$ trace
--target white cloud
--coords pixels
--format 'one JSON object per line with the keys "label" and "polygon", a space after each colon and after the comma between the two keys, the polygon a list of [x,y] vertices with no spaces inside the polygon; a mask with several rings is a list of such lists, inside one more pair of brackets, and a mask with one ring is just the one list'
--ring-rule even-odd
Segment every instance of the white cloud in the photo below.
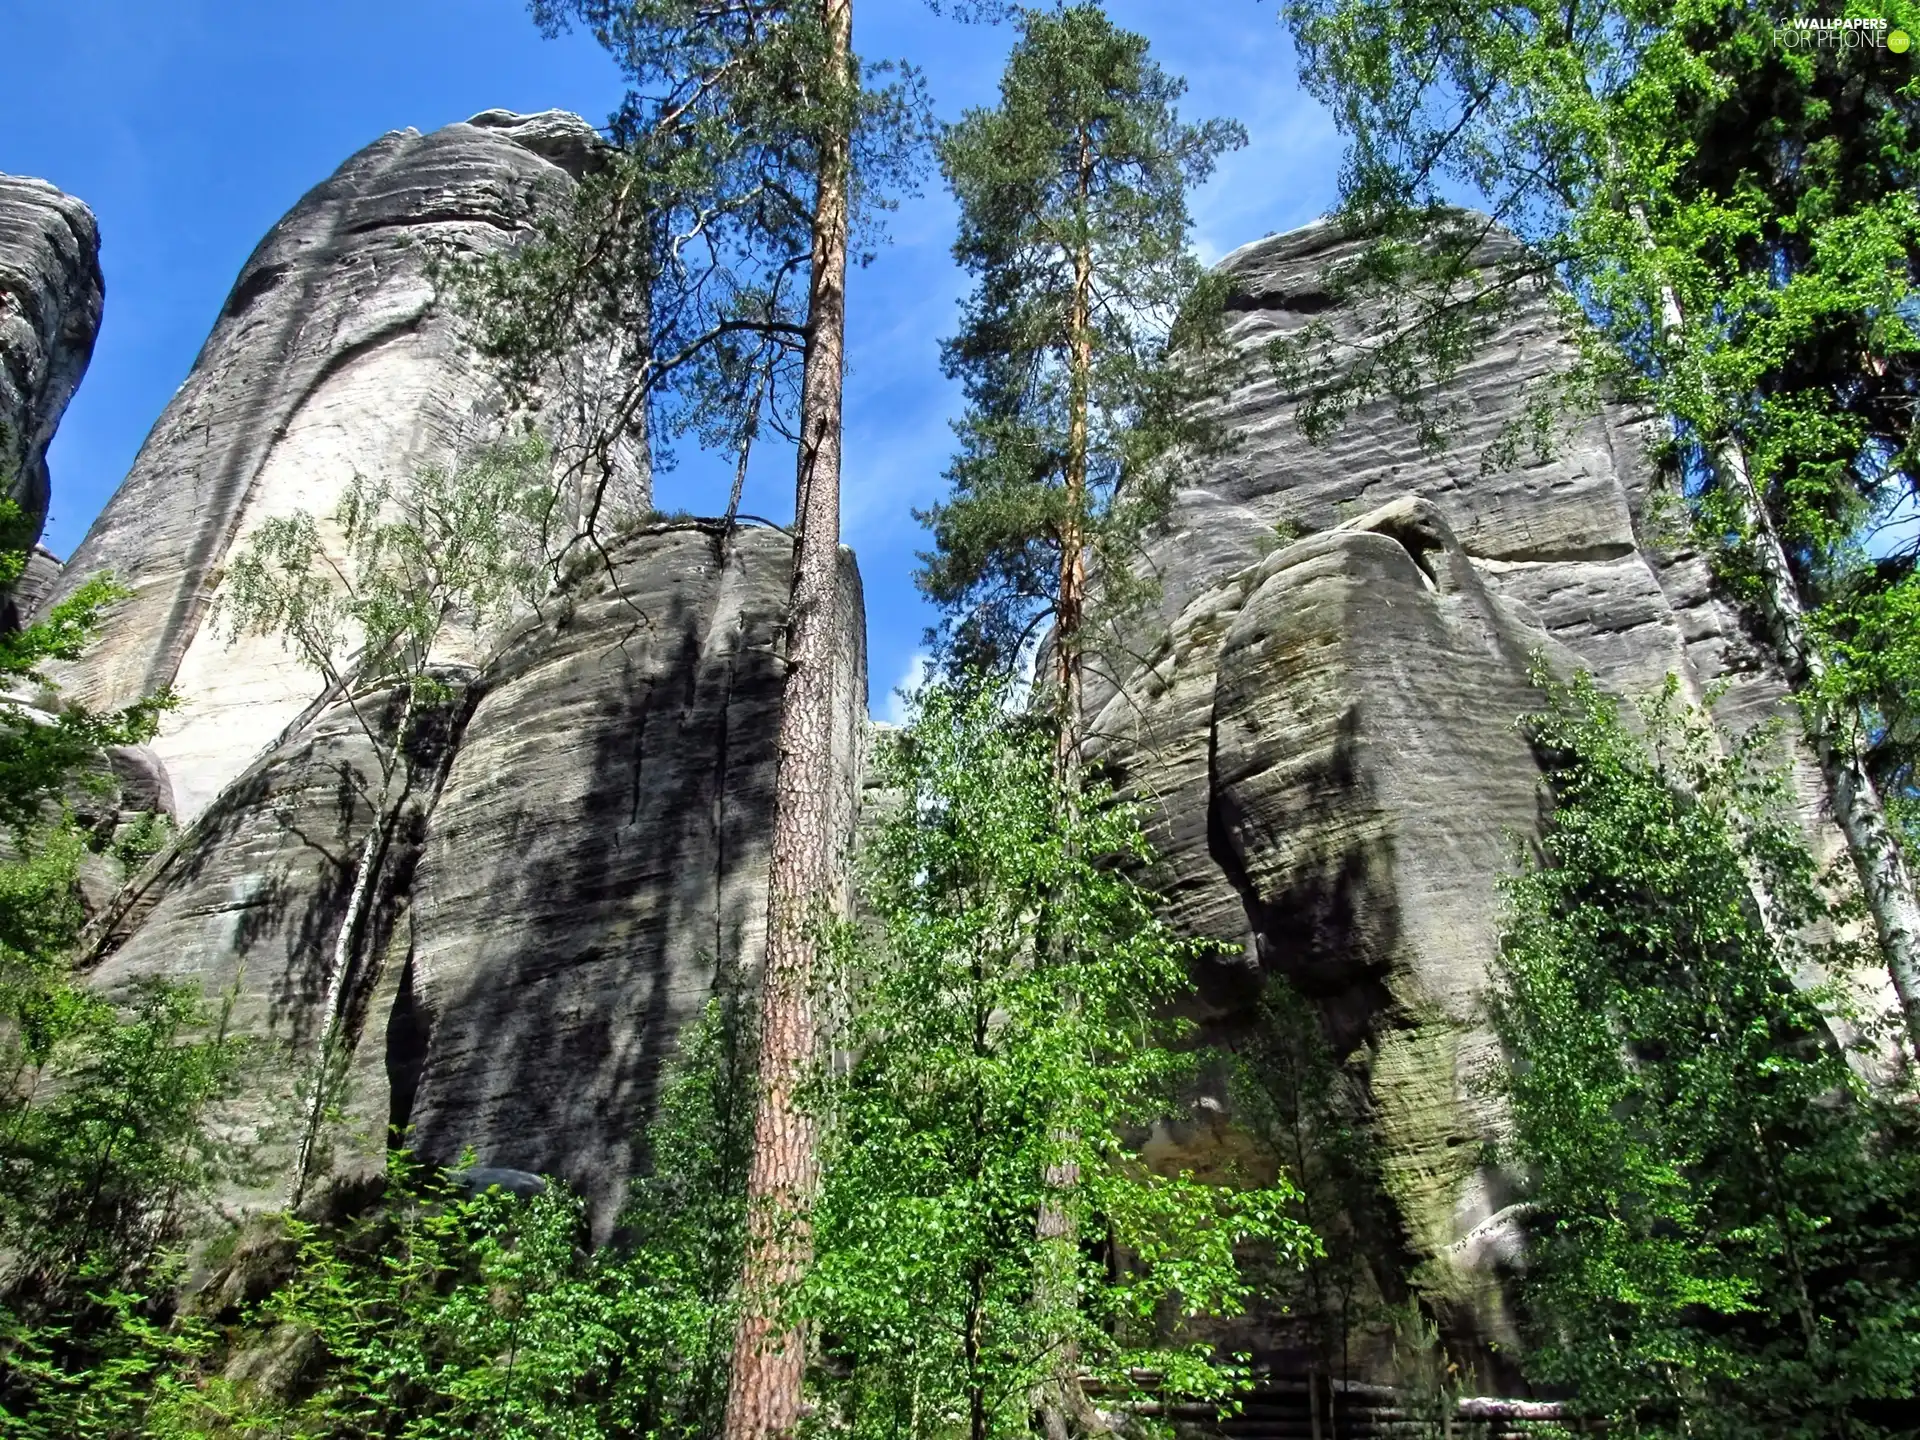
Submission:
{"label": "white cloud", "polygon": [[886,722],[895,725],[904,725],[908,719],[908,705],[910,698],[916,694],[932,673],[932,657],[924,652],[917,652],[911,656],[905,673],[895,687],[886,695],[884,717]]}

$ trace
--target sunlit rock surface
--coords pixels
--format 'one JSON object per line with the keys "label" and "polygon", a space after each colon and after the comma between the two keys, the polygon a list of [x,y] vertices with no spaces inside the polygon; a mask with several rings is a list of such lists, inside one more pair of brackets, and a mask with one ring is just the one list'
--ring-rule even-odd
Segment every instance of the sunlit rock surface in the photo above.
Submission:
{"label": "sunlit rock surface", "polygon": [[[419,463],[441,463],[490,432],[498,397],[443,307],[436,307],[430,261],[496,250],[520,236],[540,205],[553,202],[591,160],[596,135],[579,117],[556,112],[526,117],[493,110],[434,132],[395,131],[367,146],[306,195],[264,239],[243,267],[188,378],[153,428],[127,477],[72,557],[52,600],[103,568],[133,591],[100,644],[66,681],[71,695],[95,705],[118,705],[170,684],[184,697],[153,745],[169,767],[183,815],[198,815],[319,693],[315,678],[271,637],[232,644],[215,614],[222,565],[264,520],[300,510],[327,517],[355,473],[397,481]],[[621,476],[622,486],[645,489],[638,472]]]}
{"label": "sunlit rock surface", "polygon": [[38,537],[51,494],[46,452],[61,418],[89,363],[102,317],[104,287],[99,257],[100,241],[96,220],[87,205],[39,179],[0,174],[0,428],[0,475],[8,477],[7,493],[33,522],[29,540]]}
{"label": "sunlit rock surface", "polygon": [[[383,137],[302,200],[248,262],[194,370],[49,598],[107,567],[135,590],[97,652],[68,676],[73,694],[107,705],[171,684],[185,699],[128,780],[172,796],[187,828],[102,910],[88,941],[90,974],[111,991],[155,975],[195,981],[259,1047],[261,1074],[221,1123],[256,1161],[221,1197],[235,1212],[365,1193],[398,1135],[434,1161],[579,1184],[606,1234],[679,1040],[725,966],[751,973],[761,957],[791,544],[780,532],[699,522],[638,524],[498,646],[446,657],[451,700],[415,737],[410,787],[374,885],[370,940],[344,969],[338,954],[393,697],[333,700],[271,640],[232,647],[214,617],[222,565],[260,522],[299,508],[326,513],[354,473],[397,477],[422,460],[444,460],[498,422],[487,379],[432,301],[427,255],[498,248],[592,159],[593,132],[574,117],[486,114],[463,126]],[[1543,821],[1540,765],[1515,720],[1538,702],[1530,667],[1587,668],[1617,693],[1646,692],[1674,672],[1692,698],[1726,682],[1721,715],[1744,724],[1779,713],[1781,685],[1694,553],[1662,537],[1643,420],[1619,406],[1581,420],[1552,456],[1482,472],[1479,453],[1519,413],[1532,383],[1571,362],[1545,298],[1528,301],[1445,388],[1458,428],[1451,447],[1432,454],[1388,405],[1365,409],[1323,446],[1309,446],[1258,356],[1268,338],[1323,319],[1352,354],[1380,322],[1332,301],[1324,270],[1350,250],[1334,228],[1318,224],[1231,254],[1232,332],[1251,364],[1223,408],[1241,443],[1183,480],[1170,526],[1148,546],[1163,592],[1157,614],[1104,643],[1091,687],[1095,755],[1153,801],[1159,884],[1180,927],[1237,948],[1204,964],[1199,1015],[1213,1039],[1235,1043],[1273,976],[1297,988],[1364,1101],[1389,1221],[1367,1246],[1380,1298],[1419,1299],[1464,1356],[1513,1339],[1501,1278],[1514,1253],[1508,1186],[1484,1156],[1502,1121],[1476,1077],[1493,1052],[1481,998],[1499,927],[1499,880]],[[863,784],[864,614],[850,555],[841,599],[836,826],[851,828]],[[1220,1107],[1155,1141],[1169,1162],[1208,1170],[1235,1141]],[[1234,1340],[1286,1363],[1292,1320],[1269,1314]],[[1392,1379],[1389,1349],[1360,1336],[1359,1371]],[[645,469],[631,461],[620,478],[644,513]],[[1810,829],[1819,788],[1802,762]]]}
{"label": "sunlit rock surface", "polygon": [[[752,974],[762,954],[791,544],[779,532],[693,522],[655,527],[612,548],[613,569],[594,571],[518,632],[485,670],[448,677],[458,696],[416,739],[411,790],[375,890],[372,933],[357,965],[341,972],[335,952],[378,782],[373,744],[398,709],[378,695],[319,709],[240,776],[127,892],[97,934],[92,976],[110,990],[149,975],[191,980],[229,1009],[229,1026],[260,1041],[263,1072],[222,1125],[251,1147],[258,1173],[223,1197],[235,1209],[280,1205],[290,1196],[328,1024],[339,1026],[326,1081],[331,1120],[315,1133],[306,1200],[378,1175],[392,1125],[427,1159],[558,1175],[586,1191],[602,1234],[610,1226],[682,1028],[702,1007],[722,966]],[[839,829],[852,826],[865,715],[864,612],[851,555],[844,561],[836,739]]]}

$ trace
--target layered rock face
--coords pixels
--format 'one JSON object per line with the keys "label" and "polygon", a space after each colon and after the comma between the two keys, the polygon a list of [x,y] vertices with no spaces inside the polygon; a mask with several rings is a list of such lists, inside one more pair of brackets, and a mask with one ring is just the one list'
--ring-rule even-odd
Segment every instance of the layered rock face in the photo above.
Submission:
{"label": "layered rock face", "polygon": [[[508,636],[461,635],[439,670],[450,700],[406,726],[397,796],[382,781],[407,706],[397,694],[329,692],[272,638],[233,645],[218,612],[222,565],[264,520],[302,510],[325,517],[355,474],[398,480],[498,431],[498,399],[448,316],[434,309],[429,260],[504,247],[594,159],[595,133],[575,116],[488,113],[429,135],[399,131],[367,147],[297,205],[248,260],[191,374],[68,568],[66,586],[104,567],[131,589],[97,647],[64,677],[68,694],[109,706],[169,684],[183,699],[141,761],[185,827],[95,918],[84,962],[93,984],[114,994],[153,977],[193,983],[254,1046],[258,1071],[217,1123],[252,1160],[221,1197],[234,1212],[348,1201],[383,1170],[389,1138],[400,1131],[426,1160],[560,1176],[585,1190],[600,1234],[610,1227],[677,1040],[723,970],[751,975],[761,955],[791,544],[779,531],[647,522],[642,435],[617,448],[603,533],[624,533]],[[851,833],[865,714],[864,613],[850,555],[840,605],[837,828]],[[546,410],[577,416],[597,402],[597,375],[581,356],[555,379]]]}
{"label": "layered rock face", "polygon": [[38,537],[51,495],[46,452],[59,422],[89,363],[101,320],[104,291],[97,224],[88,206],[41,180],[0,174],[0,430],[0,476],[8,477],[7,493],[32,521],[31,540]]}
{"label": "layered rock face", "polygon": [[1249,245],[1222,262],[1234,285],[1232,334],[1252,363],[1225,409],[1244,442],[1192,478],[1150,560],[1165,582],[1163,612],[1107,663],[1121,683],[1101,694],[1095,744],[1126,780],[1156,799],[1162,883],[1182,927],[1241,948],[1202,977],[1211,1026],[1227,1041],[1249,1022],[1266,977],[1283,976],[1316,1006],[1330,1046],[1365,1089],[1371,1137],[1398,1232],[1374,1259],[1381,1295],[1405,1297],[1404,1275],[1461,1343],[1511,1339],[1497,1278],[1511,1245],[1505,1186],[1482,1155],[1501,1122],[1475,1075],[1492,1054],[1481,1002],[1500,924],[1497,882],[1542,818],[1541,770],[1514,721],[1540,702],[1527,677],[1536,654],[1563,672],[1581,666],[1617,693],[1647,693],[1674,672],[1692,697],[1729,680],[1720,713],[1737,724],[1777,712],[1784,691],[1733,613],[1714,597],[1700,557],[1660,542],[1642,421],[1615,407],[1581,422],[1552,459],[1482,475],[1479,453],[1521,410],[1530,383],[1570,363],[1545,298],[1526,304],[1446,388],[1460,427],[1446,452],[1424,455],[1411,425],[1383,404],[1361,411],[1323,447],[1308,446],[1259,355],[1268,340],[1317,318],[1332,325],[1345,364],[1379,319],[1334,305],[1325,278],[1350,245],[1325,223]]}
{"label": "layered rock face", "polygon": [[[411,130],[390,133],[358,153],[299,202],[249,257],[185,383],[152,430],[131,471],[70,561],[54,599],[103,568],[133,592],[99,646],[65,683],[73,697],[98,706],[116,706],[169,684],[185,697],[156,740],[185,816],[196,815],[315,698],[314,679],[271,638],[230,644],[215,614],[221,566],[264,520],[299,510],[328,516],[355,473],[397,481],[420,463],[442,462],[488,433],[498,402],[451,317],[435,307],[430,262],[503,248],[591,162],[597,138],[584,120],[557,112],[527,117],[495,111],[426,135]],[[632,509],[645,507],[644,474],[630,455],[616,482]]]}
{"label": "layered rock face", "polygon": [[[93,982],[110,990],[153,975],[189,980],[230,1007],[229,1026],[260,1041],[261,1072],[222,1123],[251,1147],[258,1173],[224,1197],[235,1208],[272,1207],[378,1175],[391,1126],[407,1128],[422,1157],[451,1165],[470,1149],[481,1167],[562,1176],[587,1192],[601,1234],[610,1226],[681,1030],[700,1010],[722,969],[750,973],[761,958],[791,546],[778,532],[692,523],[653,527],[612,549],[613,567],[591,574],[477,672],[448,671],[457,698],[414,739],[409,791],[377,882],[369,938],[343,973],[336,945],[373,812],[364,795],[377,787],[375,750],[399,708],[375,695],[318,709],[243,773],[129,889],[98,930]],[[840,830],[851,832],[865,714],[864,616],[851,555],[844,566],[837,736]],[[316,1084],[344,1119],[311,1126]]]}

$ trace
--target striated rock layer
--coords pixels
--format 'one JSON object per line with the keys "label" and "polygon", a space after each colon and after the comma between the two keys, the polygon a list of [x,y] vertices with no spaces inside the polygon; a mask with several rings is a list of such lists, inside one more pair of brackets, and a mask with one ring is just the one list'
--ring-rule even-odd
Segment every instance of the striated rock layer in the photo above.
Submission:
{"label": "striated rock layer", "polygon": [[[183,815],[196,815],[316,697],[314,678],[271,638],[230,645],[214,614],[222,564],[262,521],[300,509],[328,516],[355,473],[396,480],[421,462],[439,462],[488,433],[498,402],[451,317],[434,307],[431,261],[500,249],[522,234],[538,206],[563,192],[592,160],[597,136],[580,118],[558,112],[529,116],[494,110],[429,134],[394,131],[360,151],[302,199],[264,239],[243,268],[188,378],[151,431],[130,472],[71,559],[52,601],[98,570],[109,569],[132,591],[99,646],[66,681],[70,695],[94,705],[116,706],[170,684],[185,697],[153,745],[169,767]],[[642,493],[645,482],[630,458],[621,486]]]}
{"label": "striated rock layer", "polygon": [[[269,1207],[378,1174],[391,1126],[405,1128],[424,1159],[453,1164],[469,1149],[483,1168],[560,1175],[587,1191],[601,1234],[610,1226],[682,1027],[701,1009],[722,967],[753,971],[762,952],[791,544],[778,532],[692,522],[653,528],[612,549],[612,562],[519,632],[483,670],[448,673],[458,697],[414,745],[413,784],[375,890],[373,933],[352,973],[337,974],[335,947],[371,814],[361,789],[374,775],[373,740],[345,704],[322,707],[238,778],[124,894],[98,933],[92,980],[111,990],[151,975],[191,980],[230,1005],[229,1026],[261,1042],[262,1072],[222,1124],[251,1147],[258,1173],[224,1197],[236,1209]],[[864,612],[850,554],[843,573],[837,742],[841,829],[852,826],[865,712]],[[314,1085],[344,1117],[316,1134],[308,1184],[296,1184]],[[358,708],[379,730],[399,707],[362,695]],[[322,1076],[322,1041],[333,1020],[341,1027]]]}
{"label": "striated rock layer", "polygon": [[[377,814],[382,758],[406,707],[396,694],[330,694],[272,638],[233,645],[218,612],[222,567],[262,522],[300,509],[325,517],[355,474],[395,480],[499,432],[500,399],[449,316],[434,308],[431,262],[506,247],[593,162],[599,140],[576,116],[487,113],[428,135],[396,131],[364,149],[298,203],[248,259],[193,369],[46,604],[101,568],[132,589],[98,646],[63,677],[69,695],[106,706],[170,685],[183,699],[139,762],[186,828],[116,896],[100,896],[86,961],[93,984],[112,993],[157,976],[193,982],[255,1046],[259,1072],[218,1123],[252,1160],[221,1197],[234,1212],[345,1200],[382,1171],[389,1138],[402,1132],[427,1160],[560,1176],[585,1188],[602,1234],[611,1223],[678,1036],[724,968],[751,974],[761,953],[791,542],[776,530],[648,522],[643,434],[616,441],[602,535],[623,533],[504,640],[462,633],[439,667],[450,699],[411,727],[398,804]],[[850,555],[840,613],[839,825],[851,830],[865,710],[864,612]],[[584,355],[560,367],[542,401],[550,429],[590,419],[611,377]],[[345,940],[364,866],[367,922]]]}
{"label": "striated rock layer", "polygon": [[[1182,927],[1240,948],[1201,976],[1211,1029],[1228,1042],[1246,1027],[1268,978],[1283,977],[1316,1007],[1325,1037],[1365,1096],[1368,1128],[1396,1231],[1372,1255],[1379,1297],[1421,1300],[1466,1355],[1514,1338],[1498,1278],[1513,1253],[1507,1187],[1483,1156],[1501,1121],[1475,1076],[1493,1053],[1481,1002],[1499,931],[1499,880],[1542,819],[1541,770],[1514,721],[1540,701],[1527,676],[1535,654],[1564,671],[1580,665],[1617,693],[1646,693],[1675,672],[1691,697],[1729,681],[1719,713],[1739,725],[1780,712],[1783,686],[1734,613],[1714,596],[1703,559],[1658,535],[1643,420],[1615,406],[1580,423],[1552,459],[1481,474],[1480,452],[1522,410],[1530,383],[1571,362],[1545,296],[1525,304],[1434,401],[1453,407],[1459,425],[1449,449],[1430,455],[1388,405],[1366,407],[1323,446],[1307,445],[1260,355],[1269,340],[1316,319],[1332,325],[1344,364],[1378,319],[1334,303],[1325,276],[1352,247],[1326,222],[1244,247],[1221,263],[1233,286],[1231,331],[1250,365],[1223,408],[1243,443],[1191,478],[1149,560],[1165,585],[1159,620],[1111,646],[1093,728],[1095,749],[1158,804],[1159,880]],[[1359,1363],[1390,1379],[1384,1339]],[[1800,756],[1810,829],[1819,782]]]}
{"label": "striated rock layer", "polygon": [[0,431],[0,480],[31,521],[30,541],[39,536],[51,495],[46,455],[55,430],[88,365],[101,321],[104,290],[96,220],[86,205],[42,180],[0,174]]}

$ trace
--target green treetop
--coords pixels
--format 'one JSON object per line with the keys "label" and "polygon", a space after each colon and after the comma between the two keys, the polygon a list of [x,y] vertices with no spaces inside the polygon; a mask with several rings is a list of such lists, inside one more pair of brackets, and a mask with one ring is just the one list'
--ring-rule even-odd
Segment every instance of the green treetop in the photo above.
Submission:
{"label": "green treetop", "polygon": [[[1511,883],[1502,952],[1495,969],[1495,1020],[1506,1054],[1497,1078],[1514,1121],[1507,1157],[1519,1178],[1529,1254],[1520,1282],[1532,1326],[1524,1360],[1535,1379],[1570,1390],[1575,1409],[1621,1433],[1655,1437],[1866,1437],[1907,1433],[1920,1379],[1920,1317],[1914,1261],[1920,1203],[1911,1100],[1865,1084],[1828,1017],[1851,1011],[1843,986],[1860,956],[1847,943],[1817,940],[1858,916],[1857,896],[1830,894],[1794,823],[1785,776],[1765,766],[1766,736],[1724,736],[1677,704],[1672,684],[1629,724],[1586,679],[1550,689],[1551,707],[1529,723],[1550,764],[1555,811],[1538,861]],[[1861,1070],[1873,1065],[1870,1041],[1853,1043]]]}
{"label": "green treetop", "polygon": [[[473,338],[521,403],[537,405],[555,371],[581,355],[599,357],[613,381],[567,460],[588,493],[585,528],[596,528],[614,451],[624,443],[644,444],[655,472],[672,463],[671,441],[684,437],[737,455],[739,477],[763,428],[792,443],[800,435],[803,369],[814,323],[810,291],[823,159],[845,141],[851,166],[850,200],[855,241],[875,240],[883,214],[911,187],[924,154],[926,100],[917,74],[903,66],[841,64],[835,25],[825,6],[791,0],[533,0],[533,18],[549,36],[578,26],[606,48],[629,84],[600,150],[568,200],[537,219],[527,244],[446,274]],[[737,482],[728,513],[738,511]]]}
{"label": "green treetop", "polygon": [[940,143],[941,164],[962,212],[955,256],[976,281],[960,331],[944,348],[946,372],[964,383],[967,400],[949,498],[922,517],[934,534],[919,583],[951,616],[946,640],[956,661],[1011,665],[1047,619],[1054,623],[1055,676],[1065,745],[1076,741],[1090,568],[1117,589],[1142,528],[1166,509],[1176,453],[1204,450],[1219,440],[1199,403],[1224,381],[1220,298],[1189,250],[1188,191],[1208,177],[1221,153],[1245,142],[1233,122],[1186,123],[1175,108],[1186,86],[1150,60],[1146,39],[1115,27],[1097,4],[1077,4],[1050,11],[1024,10],[996,106],[969,111]]}

